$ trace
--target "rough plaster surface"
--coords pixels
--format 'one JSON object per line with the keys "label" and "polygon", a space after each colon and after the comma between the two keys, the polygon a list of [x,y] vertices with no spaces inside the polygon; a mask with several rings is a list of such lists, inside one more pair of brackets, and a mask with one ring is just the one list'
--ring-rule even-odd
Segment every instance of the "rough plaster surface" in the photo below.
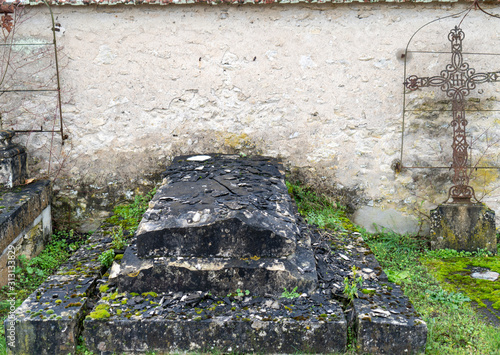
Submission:
{"label": "rough plaster surface", "polygon": [[[46,174],[51,158],[51,172],[57,179],[54,187],[59,199],[76,211],[77,217],[110,203],[118,196],[132,193],[137,186],[147,182],[149,174],[160,171],[171,157],[180,154],[219,152],[258,153],[282,158],[285,164],[305,172],[323,185],[351,191],[357,196],[355,207],[366,211],[358,221],[366,226],[397,218],[394,228],[404,231],[414,229],[419,209],[425,212],[444,200],[451,185],[450,173],[446,170],[408,170],[396,175],[390,165],[400,156],[403,101],[404,61],[400,58],[411,35],[426,22],[466,9],[470,4],[403,4],[350,4],[242,6],[229,5],[144,6],[122,6],[54,7],[61,50],[64,123],[69,138],[62,148],[56,135],[50,149],[50,134],[34,134],[19,137],[17,141],[27,144],[31,157],[31,174]],[[406,117],[405,165],[431,164],[450,166],[449,112],[425,112],[424,108],[446,107],[447,102],[432,88],[407,94],[406,105],[417,112]],[[500,21],[473,10],[463,23],[470,51],[500,52]],[[411,44],[418,50],[448,50],[447,33],[459,20],[437,22],[435,27],[421,31]],[[408,60],[408,74],[437,75],[449,60],[438,56],[413,53]],[[35,15],[17,36],[21,39],[50,39],[50,24],[40,15],[46,13],[44,6],[31,9]],[[499,84],[490,84],[482,94],[473,95],[479,108],[498,109]],[[485,142],[494,140],[492,131],[487,139],[481,133],[500,119],[498,113],[490,112],[473,121],[481,122],[471,131]],[[498,185],[497,170],[481,170],[477,185],[491,191]],[[11,112],[3,116],[4,128],[22,127],[23,114]],[[480,60],[480,70],[497,71],[490,58]],[[494,190],[486,201],[493,210],[499,207]],[[495,164],[498,149],[490,146],[488,163]]]}

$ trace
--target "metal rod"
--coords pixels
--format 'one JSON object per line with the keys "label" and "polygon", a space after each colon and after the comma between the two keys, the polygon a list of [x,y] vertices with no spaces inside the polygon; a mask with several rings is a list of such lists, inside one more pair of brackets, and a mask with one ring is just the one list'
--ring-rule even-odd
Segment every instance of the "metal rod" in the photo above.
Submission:
{"label": "metal rod", "polygon": [[11,90],[0,90],[0,93],[15,92],[53,92],[60,91],[57,89],[13,89]]}
{"label": "metal rod", "polygon": [[[449,109],[443,110],[439,110],[437,109],[433,110],[417,109],[413,110],[407,109],[404,111],[409,112],[451,112],[454,110],[447,110]],[[466,112],[500,112],[500,110],[463,110]]]}
{"label": "metal rod", "polygon": [[[452,167],[444,167],[446,166],[439,167],[435,167],[417,166],[402,166],[402,169],[446,169],[450,170],[454,168]],[[500,167],[469,167],[468,169],[470,170],[485,169],[500,169]]]}
{"label": "metal rod", "polygon": [[8,44],[4,43],[0,44],[0,46],[46,46],[54,44],[49,42],[47,43],[16,43]]}
{"label": "metal rod", "polygon": [[[408,53],[414,53],[441,54],[452,54],[452,52],[446,51],[439,51],[435,52],[431,51],[408,51]],[[462,52],[462,54],[469,55],[483,55],[500,56],[500,53],[490,53],[472,52]]]}
{"label": "metal rod", "polygon": [[60,130],[62,142],[64,143],[65,137],[63,127],[63,120],[62,105],[60,80],[58,60],[58,56],[55,26],[55,22],[52,10],[47,1],[43,0],[46,5],[49,9],[51,17],[52,23],[53,40],[54,48],[55,59],[56,73],[57,82],[58,100],[58,104],[60,120]]}
{"label": "metal rod", "polygon": [[14,132],[21,133],[34,133],[32,132],[41,133],[58,133],[61,131],[59,130],[45,130],[41,129],[35,130],[35,129],[33,130],[13,130]]}

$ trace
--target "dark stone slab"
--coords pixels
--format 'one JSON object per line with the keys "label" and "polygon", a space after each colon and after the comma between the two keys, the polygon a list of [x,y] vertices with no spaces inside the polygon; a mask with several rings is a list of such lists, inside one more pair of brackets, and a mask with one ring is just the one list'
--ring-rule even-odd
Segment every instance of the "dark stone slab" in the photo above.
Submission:
{"label": "dark stone slab", "polygon": [[281,165],[276,159],[262,157],[242,158],[238,156],[226,155],[215,155],[202,162],[190,161],[188,156],[175,158],[165,173],[164,185],[159,188],[142,220],[137,232],[137,255],[142,258],[165,256],[226,257],[284,257],[294,253],[296,241],[299,233],[293,211],[291,198],[288,194]]}
{"label": "dark stone slab", "polygon": [[143,294],[139,296],[134,296],[128,293],[109,292],[94,309],[107,309],[106,317],[101,317],[98,311],[91,312],[84,322],[83,338],[88,349],[101,354],[148,352],[221,351],[227,353],[295,353],[300,352],[317,353],[345,352],[347,332],[346,320],[337,302],[320,296],[321,304],[307,297],[291,299],[267,297],[225,295],[217,296],[207,292],[186,293]]}
{"label": "dark stone slab", "polygon": [[[93,234],[88,243],[84,245],[59,269],[57,273],[51,276],[33,293],[29,296],[15,312],[14,316],[7,318],[4,324],[7,336],[7,353],[12,354],[66,355],[76,351],[77,336],[80,332],[81,322],[86,313],[89,296],[94,290],[97,280],[102,276],[100,263],[97,259],[100,254],[110,246],[102,241],[110,238],[104,237],[102,230]],[[13,337],[9,337],[12,333]]]}
{"label": "dark stone slab", "polygon": [[[75,339],[81,334],[88,349],[99,354],[159,352],[208,351],[252,353],[335,353],[345,351],[348,334],[356,339],[359,352],[375,354],[406,354],[424,352],[427,328],[399,287],[387,281],[387,277],[359,233],[319,230],[306,224],[291,201],[277,204],[275,198],[252,200],[251,194],[241,199],[217,200],[218,210],[214,206],[205,208],[197,192],[185,192],[182,182],[192,183],[204,178],[191,173],[203,171],[198,164],[207,164],[216,157],[209,157],[205,160],[187,163],[187,159],[181,157],[167,173],[167,184],[178,183],[179,188],[157,197],[143,220],[143,224],[169,220],[170,202],[182,203],[187,218],[181,224],[178,217],[171,219],[178,225],[169,229],[184,236],[175,242],[156,234],[164,242],[154,246],[143,256],[138,255],[138,236],[132,238],[122,259],[114,262],[109,274],[88,273],[85,268],[64,269],[55,287],[44,286],[17,312],[22,319],[15,322],[15,331],[25,342],[16,344],[16,353],[64,354],[73,351]],[[207,252],[198,246],[184,247],[182,238],[209,247],[202,239],[202,229],[209,230],[213,235],[224,222],[255,235],[258,225],[249,223],[245,214],[256,216],[267,232],[267,238],[279,235],[284,245],[292,244],[293,248],[280,256],[268,257],[266,253],[280,254],[284,251],[270,242],[263,250],[255,250],[250,242],[241,250],[220,242],[213,251]],[[251,162],[240,175],[248,173],[265,176],[273,187],[262,188],[282,191],[284,187],[276,176],[279,165],[258,159],[235,162],[236,157],[218,156],[227,165],[220,166],[226,174],[239,171],[245,162]],[[353,267],[363,279],[356,299],[350,304],[343,293],[345,278],[353,278]],[[112,238],[102,238],[96,252],[75,257],[95,262],[100,251],[107,247]],[[78,304],[52,306],[50,299],[70,300],[74,296]],[[229,196],[229,191],[211,191],[208,200]],[[230,257],[220,255],[225,247],[232,249]],[[86,298],[94,291],[95,308]],[[143,228],[143,243],[152,236]],[[247,240],[242,236],[232,242],[246,244]],[[285,233],[280,233],[280,220],[285,221]],[[255,166],[256,162],[268,168],[259,171]],[[203,220],[207,221],[215,215],[214,221],[201,226]],[[85,288],[85,294],[79,294],[86,283],[93,285]],[[188,191],[199,189],[188,184]],[[103,283],[103,287],[95,288],[97,282]],[[236,188],[228,183],[226,189]],[[237,180],[234,175],[228,181]],[[191,228],[197,222],[200,226]]]}
{"label": "dark stone slab", "polygon": [[111,278],[117,282],[120,291],[141,292],[153,292],[210,290],[217,292],[227,292],[239,288],[244,288],[256,293],[281,293],[284,289],[297,287],[300,292],[311,292],[316,288],[317,280],[314,257],[308,236],[301,235],[296,218],[294,203],[288,193],[281,164],[275,159],[263,157],[242,158],[234,155],[213,155],[200,162],[196,157],[178,157],[166,171],[164,182],[155,195],[137,230],[136,238],[127,249],[120,265],[115,265],[111,272]]}
{"label": "dark stone slab", "polygon": [[205,320],[196,322],[192,321],[153,320],[139,321],[130,320],[114,321],[104,321],[90,320],[85,322],[84,338],[90,350],[100,354],[112,354],[116,351],[130,353],[152,351],[170,352],[183,351],[209,351],[216,349],[229,353],[235,352],[256,353],[295,353],[299,352],[316,353],[344,352],[346,342],[346,329],[345,322],[303,322],[291,320],[277,323],[257,320],[241,321],[228,321],[222,317],[218,319]]}
{"label": "dark stone slab", "polygon": [[0,209],[0,249],[4,250],[12,241],[16,237],[51,203],[51,185],[49,180],[40,180],[25,186],[12,189],[0,189],[0,195],[2,199],[0,205],[4,207]]}
{"label": "dark stone slab", "polygon": [[441,204],[435,209],[431,211],[431,224],[430,228],[431,242],[431,247],[433,250],[446,248],[461,251],[467,251],[474,252],[481,248],[489,251],[495,255],[497,252],[497,246],[495,220],[495,212],[482,204],[467,204],[451,203],[449,204]]}
{"label": "dark stone slab", "polygon": [[[346,319],[356,335],[357,348],[360,353],[375,354],[416,354],[425,352],[427,327],[399,286],[389,282],[387,277],[374,255],[359,233],[353,233],[347,238],[340,232],[316,232],[311,235],[312,245],[315,250],[319,283],[321,289],[331,291],[336,298],[340,299],[344,298]],[[362,277],[363,281],[358,287],[357,298],[350,304],[344,294],[344,281],[346,277],[351,280],[353,276],[353,266],[356,270],[356,275]],[[320,234],[326,234],[326,238],[321,238]]]}
{"label": "dark stone slab", "polygon": [[407,298],[403,293],[399,286],[391,283],[385,284],[372,283],[368,282],[358,294],[359,298],[354,299],[355,325],[357,332],[357,348],[361,353],[378,354],[419,354],[425,352],[427,333],[426,323],[420,318]]}
{"label": "dark stone slab", "polygon": [[133,244],[126,251],[120,264],[115,264],[110,273],[110,278],[117,283],[120,290],[140,293],[152,291],[156,292],[209,290],[213,292],[231,292],[239,288],[250,290],[254,293],[263,294],[268,293],[281,294],[284,288],[291,289],[298,287],[298,292],[311,292],[317,287],[317,275],[313,253],[309,248],[298,247],[295,253],[287,258],[187,258],[181,257],[146,259],[141,259],[135,256]]}

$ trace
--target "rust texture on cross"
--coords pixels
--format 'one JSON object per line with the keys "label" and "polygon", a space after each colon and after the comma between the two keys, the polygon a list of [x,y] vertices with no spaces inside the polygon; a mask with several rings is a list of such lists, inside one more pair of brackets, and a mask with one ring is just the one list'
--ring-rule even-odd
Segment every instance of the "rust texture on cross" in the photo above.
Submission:
{"label": "rust texture on cross", "polygon": [[449,195],[454,203],[471,203],[471,197],[475,198],[473,189],[469,184],[468,164],[469,146],[467,142],[466,133],[465,129],[468,123],[465,117],[465,98],[475,89],[477,84],[500,81],[500,71],[483,73],[476,73],[475,69],[471,68],[468,63],[464,62],[462,52],[462,42],[465,36],[464,32],[457,26],[449,32],[448,38],[451,43],[451,63],[446,65],[445,69],[441,71],[440,75],[429,77],[420,77],[413,75],[409,76],[404,83],[405,87],[412,91],[425,87],[439,87],[451,100],[453,117],[451,123],[453,130],[453,141],[452,145],[453,153],[453,160],[452,167],[454,171],[453,180],[453,185],[449,191]]}

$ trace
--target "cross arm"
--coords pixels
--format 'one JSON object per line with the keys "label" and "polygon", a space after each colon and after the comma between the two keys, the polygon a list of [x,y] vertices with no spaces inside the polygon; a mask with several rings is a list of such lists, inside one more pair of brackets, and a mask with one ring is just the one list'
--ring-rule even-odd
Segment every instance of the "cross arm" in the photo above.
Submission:
{"label": "cross arm", "polygon": [[479,73],[478,73],[471,76],[468,80],[468,82],[472,82],[475,84],[479,83],[492,82],[496,82],[500,81],[500,71],[495,72]]}
{"label": "cross arm", "polygon": [[[441,76],[425,77],[420,77],[413,75],[407,78],[404,83],[405,87],[410,90],[414,91],[422,87],[439,87],[448,84],[448,79]],[[500,71],[499,73],[498,72],[500,78]]]}

